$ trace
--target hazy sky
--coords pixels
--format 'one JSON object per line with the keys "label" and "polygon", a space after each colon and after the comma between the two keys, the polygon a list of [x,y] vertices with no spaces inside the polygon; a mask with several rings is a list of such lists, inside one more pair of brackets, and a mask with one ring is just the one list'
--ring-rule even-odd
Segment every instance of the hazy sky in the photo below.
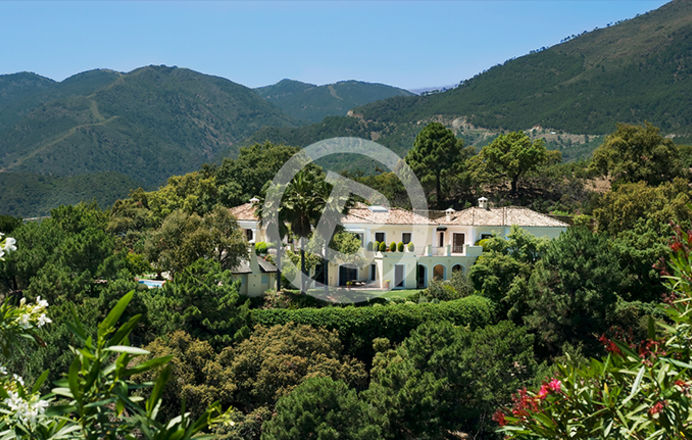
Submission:
{"label": "hazy sky", "polygon": [[539,47],[556,44],[564,37],[657,8],[667,2],[660,0],[603,0],[481,1],[466,0],[435,2],[392,1],[318,2],[155,1],[79,2],[0,1],[0,73],[31,71],[58,80],[88,69],[103,67],[123,71],[150,64],[175,65],[221,76],[251,87],[271,84],[285,77],[320,84],[349,79],[379,82],[410,88],[454,84],[510,57],[519,56]]}

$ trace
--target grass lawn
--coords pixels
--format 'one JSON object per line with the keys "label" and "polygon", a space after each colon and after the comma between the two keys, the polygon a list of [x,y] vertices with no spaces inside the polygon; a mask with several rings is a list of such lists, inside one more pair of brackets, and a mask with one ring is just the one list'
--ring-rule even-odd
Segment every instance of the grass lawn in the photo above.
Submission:
{"label": "grass lawn", "polygon": [[391,290],[380,294],[376,294],[373,296],[379,296],[389,300],[396,299],[406,299],[414,295],[423,289],[403,289],[401,290]]}

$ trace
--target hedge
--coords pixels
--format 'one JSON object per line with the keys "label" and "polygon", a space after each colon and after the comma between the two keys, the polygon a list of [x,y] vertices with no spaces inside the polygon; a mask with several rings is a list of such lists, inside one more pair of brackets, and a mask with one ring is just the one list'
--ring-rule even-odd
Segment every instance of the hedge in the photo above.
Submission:
{"label": "hedge", "polygon": [[292,309],[251,309],[251,319],[254,324],[269,326],[291,322],[305,324],[337,330],[347,352],[367,362],[372,358],[372,339],[383,337],[387,338],[392,342],[398,343],[404,340],[412,330],[428,320],[448,320],[455,324],[472,328],[482,327],[491,323],[493,314],[493,303],[489,299],[475,295],[455,300],[436,303],[426,303],[416,304],[410,303],[356,307],[352,306]]}

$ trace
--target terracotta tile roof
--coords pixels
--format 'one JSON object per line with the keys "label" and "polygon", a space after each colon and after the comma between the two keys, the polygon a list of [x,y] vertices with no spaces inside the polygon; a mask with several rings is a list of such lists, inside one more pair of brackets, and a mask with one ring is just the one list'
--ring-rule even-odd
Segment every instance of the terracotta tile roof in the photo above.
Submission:
{"label": "terracotta tile roof", "polygon": [[253,204],[248,202],[242,205],[230,208],[230,212],[236,219],[241,220],[252,220],[259,221],[259,218],[256,213],[256,209]]}
{"label": "terracotta tile roof", "polygon": [[506,207],[485,209],[477,207],[472,207],[452,214],[448,222],[445,215],[437,219],[438,224],[453,225],[490,226],[509,226],[513,225],[522,226],[551,227],[568,227],[568,224],[547,215],[522,207]]}
{"label": "terracotta tile roof", "polygon": [[406,210],[398,208],[383,209],[381,210],[374,207],[369,207],[359,204],[350,209],[348,214],[343,217],[341,223],[344,224],[361,224],[365,223],[370,224],[414,224],[431,225],[436,223],[422,215]]}

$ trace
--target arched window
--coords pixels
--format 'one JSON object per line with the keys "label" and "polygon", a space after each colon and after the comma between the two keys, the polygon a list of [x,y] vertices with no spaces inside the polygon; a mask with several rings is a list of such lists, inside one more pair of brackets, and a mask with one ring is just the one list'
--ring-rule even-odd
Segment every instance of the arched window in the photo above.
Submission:
{"label": "arched window", "polygon": [[452,272],[454,273],[459,272],[463,272],[463,266],[459,264],[457,264],[452,267]]}
{"label": "arched window", "polygon": [[445,278],[445,268],[443,265],[439,264],[434,266],[433,271],[433,280],[438,280],[438,281],[446,279]]}

